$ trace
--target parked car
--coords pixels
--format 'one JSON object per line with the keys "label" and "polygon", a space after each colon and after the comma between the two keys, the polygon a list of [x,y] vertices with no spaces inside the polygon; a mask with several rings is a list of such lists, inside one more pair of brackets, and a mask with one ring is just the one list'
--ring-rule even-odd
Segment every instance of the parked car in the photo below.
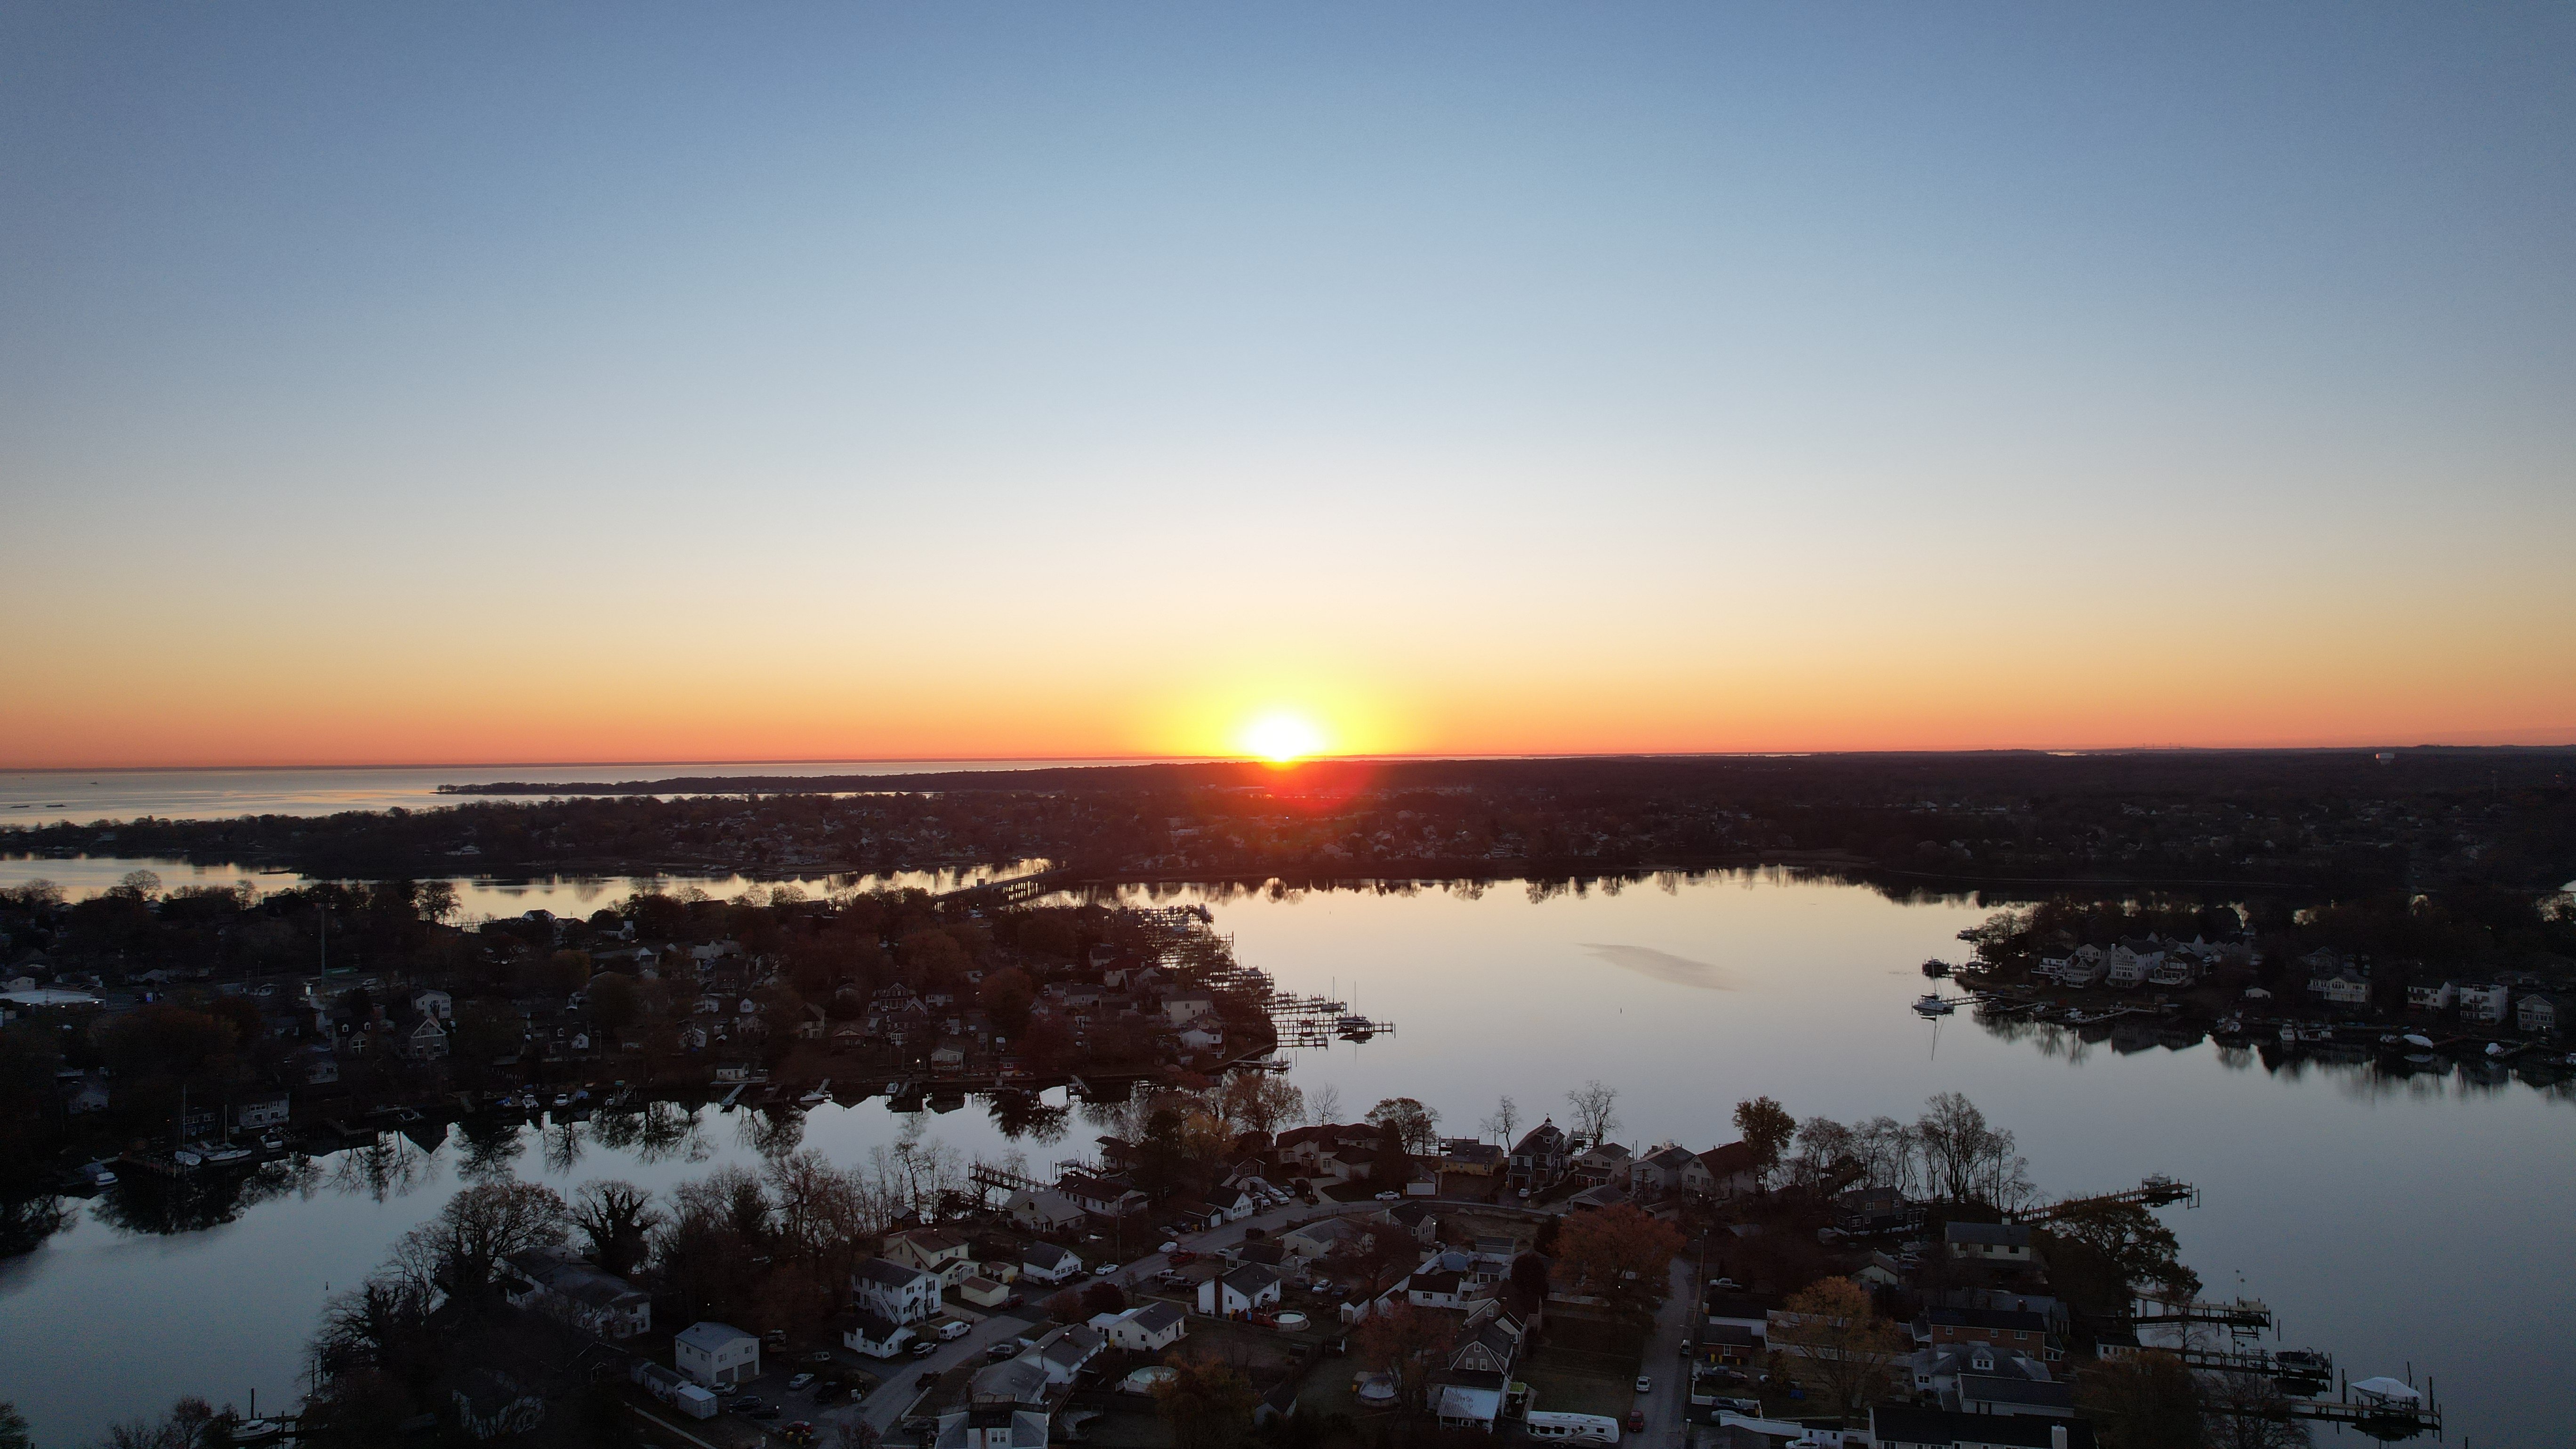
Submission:
{"label": "parked car", "polygon": [[942,1341],[950,1341],[964,1336],[971,1331],[971,1324],[961,1319],[947,1319],[941,1321],[936,1330],[938,1338]]}
{"label": "parked car", "polygon": [[1634,1381],[1634,1392],[1641,1395],[1650,1393],[1652,1388],[1652,1376],[1640,1374]]}
{"label": "parked car", "polygon": [[938,1351],[939,1345],[937,1341],[925,1338],[916,1341],[911,1348],[911,1353],[917,1358],[926,1357]]}
{"label": "parked car", "polygon": [[750,1411],[750,1417],[756,1420],[775,1420],[781,1416],[781,1411],[778,1407],[765,1404]]}
{"label": "parked car", "polygon": [[1169,1262],[1175,1266],[1182,1265],[1197,1261],[1200,1255],[1194,1251],[1183,1249],[1177,1249],[1169,1252],[1168,1257]]}
{"label": "parked car", "polygon": [[815,1365],[827,1365],[833,1362],[833,1355],[829,1349],[813,1351],[806,1355],[805,1362]]}
{"label": "parked car", "polygon": [[1157,1249],[1159,1253],[1169,1254],[1178,1250],[1180,1244],[1175,1240],[1168,1240],[1161,1243]]}
{"label": "parked car", "polygon": [[1006,1341],[992,1345],[987,1351],[988,1360],[995,1362],[1005,1361],[1015,1356],[1018,1350],[1013,1343]]}
{"label": "parked car", "polygon": [[810,1372],[800,1372],[789,1379],[787,1385],[789,1392],[802,1391],[814,1382],[816,1376]]}
{"label": "parked car", "polygon": [[1626,1420],[1627,1432],[1634,1433],[1642,1432],[1646,1426],[1646,1416],[1643,1410],[1633,1409],[1628,1414]]}
{"label": "parked car", "polygon": [[1382,1202],[1396,1202],[1401,1200],[1402,1194],[1395,1191],[1382,1191],[1374,1195],[1376,1200]]}

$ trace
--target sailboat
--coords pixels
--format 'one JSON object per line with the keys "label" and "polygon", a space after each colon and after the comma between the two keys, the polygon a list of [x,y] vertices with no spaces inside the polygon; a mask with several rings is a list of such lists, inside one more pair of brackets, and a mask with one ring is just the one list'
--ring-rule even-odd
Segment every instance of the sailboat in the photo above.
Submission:
{"label": "sailboat", "polygon": [[1913,1008],[1918,1014],[1928,1018],[1952,1014],[1956,1009],[1956,1003],[1945,999],[1936,993],[1927,993],[1913,1002]]}

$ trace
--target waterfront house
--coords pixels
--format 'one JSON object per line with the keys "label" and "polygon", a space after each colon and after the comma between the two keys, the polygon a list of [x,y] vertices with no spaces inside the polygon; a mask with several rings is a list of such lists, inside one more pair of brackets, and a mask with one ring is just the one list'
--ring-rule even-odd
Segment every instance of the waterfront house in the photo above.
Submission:
{"label": "waterfront house", "polygon": [[2328,951],[2319,951],[2304,959],[2311,969],[2306,989],[2324,1004],[2342,1006],[2368,1006],[2371,1000],[2370,968],[2366,963],[2345,960]]}
{"label": "waterfront house", "polygon": [[2497,983],[2461,984],[2458,989],[2459,1018],[2464,1023],[2482,1025],[2498,1025],[2505,1020],[2510,998],[2509,988]]}
{"label": "waterfront house", "polygon": [[1004,1212],[1015,1225],[1030,1232],[1064,1232],[1080,1227],[1086,1219],[1085,1209],[1070,1198],[1053,1190],[1037,1189],[1015,1192],[1005,1204]]}
{"label": "waterfront house", "polygon": [[903,1265],[938,1275],[946,1287],[956,1287],[975,1271],[970,1245],[966,1240],[933,1228],[920,1228],[892,1234],[885,1241],[884,1257]]}
{"label": "waterfront house", "polygon": [[1186,1335],[1186,1315],[1180,1307],[1164,1300],[1129,1308],[1122,1313],[1097,1315],[1090,1320],[1090,1326],[1102,1333],[1112,1346],[1131,1352],[1161,1353]]}
{"label": "waterfront house", "polygon": [[1143,1192],[1114,1179],[1098,1178],[1086,1173],[1066,1172],[1059,1178],[1056,1191],[1092,1216],[1113,1220],[1144,1211],[1149,1205],[1149,1200]]}
{"label": "waterfront house", "polygon": [[2093,1425],[2081,1419],[2058,1419],[2040,1416],[1971,1414],[1941,1409],[1883,1405],[1871,1408],[1868,1443],[1879,1449],[2096,1449]]}
{"label": "waterfront house", "polygon": [[1241,1317],[1279,1302],[1282,1292],[1282,1279],[1277,1271],[1259,1264],[1244,1264],[1221,1276],[1202,1281],[1198,1286],[1198,1311],[1207,1316]]}
{"label": "waterfront house", "polygon": [[760,1374],[760,1343],[758,1338],[740,1329],[716,1321],[701,1321],[680,1332],[674,1339],[675,1368],[707,1389],[727,1389]]}
{"label": "waterfront house", "polygon": [[1168,1024],[1175,1026],[1183,1026],[1215,1012],[1215,999],[1206,992],[1183,992],[1167,996],[1162,1003]]}
{"label": "waterfront house", "polygon": [[914,1330],[871,1310],[859,1309],[845,1317],[841,1325],[843,1343],[853,1351],[866,1356],[883,1359],[896,1357],[906,1344],[916,1339]]}
{"label": "waterfront house", "polygon": [[1935,1346],[1984,1343],[2022,1355],[2037,1350],[2044,1362],[2055,1363],[2063,1358],[2063,1343],[2051,1330],[2049,1317],[2041,1312],[1991,1308],[1929,1307],[1913,1324],[1917,1343]]}
{"label": "waterfront house", "polygon": [[2435,984],[2412,984],[2407,987],[2407,1007],[2413,1011],[2437,1011],[2447,1009],[2456,1004],[2458,997],[2457,987],[2450,980]]}
{"label": "waterfront house", "polygon": [[2516,1023],[2521,1032],[2537,1034],[2552,1034],[2557,1030],[2560,1017],[2558,999],[2551,995],[2537,992],[2523,995],[2516,1004]]}
{"label": "waterfront house", "polygon": [[857,1305],[898,1323],[909,1324],[928,1318],[936,1308],[943,1285],[942,1276],[882,1257],[860,1264],[853,1274],[852,1292]]}
{"label": "waterfront house", "polygon": [[2088,944],[2075,948],[2067,957],[2056,973],[2060,983],[2070,988],[2084,988],[2092,986],[2103,978],[2106,968],[2105,954],[2100,947]]}
{"label": "waterfront house", "polygon": [[396,1049],[399,1054],[415,1061],[437,1060],[449,1055],[449,1034],[442,1028],[437,1017],[424,1014],[400,1027],[396,1037]]}
{"label": "waterfront house", "polygon": [[2155,969],[2164,963],[2165,954],[2153,938],[2123,938],[2110,949],[2104,959],[2104,979],[2109,986],[2121,989],[2133,989],[2146,983]]}
{"label": "waterfront house", "polygon": [[1575,1156],[1569,1163],[1568,1174],[1592,1186],[1608,1186],[1625,1187],[1629,1181],[1633,1153],[1624,1145],[1616,1143],[1598,1144]]}
{"label": "waterfront house", "polygon": [[1944,1241],[1950,1257],[1981,1262],[2021,1265],[2029,1263],[2033,1257],[2028,1226],[1951,1222],[1944,1225]]}
{"label": "waterfront house", "polygon": [[562,1247],[541,1247],[505,1255],[501,1262],[500,1284],[505,1298],[513,1307],[537,1309],[572,1323],[597,1336],[617,1341],[650,1331],[650,1297],[620,1277],[600,1270]]}
{"label": "waterfront house", "polygon": [[1541,1190],[1563,1177],[1568,1159],[1566,1134],[1554,1125],[1551,1117],[1532,1129],[1513,1148],[1508,1165],[1508,1180],[1513,1187],[1526,1192]]}
{"label": "waterfront house", "polygon": [[1439,1168],[1442,1173],[1478,1176],[1491,1176],[1502,1170],[1508,1156],[1501,1147],[1469,1139],[1449,1139],[1443,1142]]}

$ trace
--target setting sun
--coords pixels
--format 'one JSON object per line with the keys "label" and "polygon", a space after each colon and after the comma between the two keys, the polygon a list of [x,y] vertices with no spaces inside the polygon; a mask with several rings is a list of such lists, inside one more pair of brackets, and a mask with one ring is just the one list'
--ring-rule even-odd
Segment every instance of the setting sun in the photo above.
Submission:
{"label": "setting sun", "polygon": [[1242,733],[1246,753],[1275,762],[1287,762],[1320,753],[1325,744],[1323,733],[1309,719],[1293,713],[1275,712],[1256,718]]}

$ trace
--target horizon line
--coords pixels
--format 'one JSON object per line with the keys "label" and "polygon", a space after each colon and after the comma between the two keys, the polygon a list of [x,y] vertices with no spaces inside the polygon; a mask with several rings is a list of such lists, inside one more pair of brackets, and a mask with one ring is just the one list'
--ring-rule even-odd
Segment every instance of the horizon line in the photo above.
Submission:
{"label": "horizon line", "polygon": [[0,774],[115,774],[217,771],[270,772],[329,770],[495,770],[812,765],[922,765],[1064,767],[1163,764],[1245,764],[1284,768],[1310,763],[1626,759],[1651,760],[1789,758],[1885,755],[2236,753],[2351,752],[2436,749],[2576,750],[2576,728],[2559,741],[2474,743],[2425,740],[2410,742],[2222,744],[2148,743],[2099,746],[2029,745],[1807,749],[1389,752],[1310,755],[1285,762],[1234,754],[1119,754],[833,757],[799,755],[764,759],[452,761],[46,765],[0,765]]}

